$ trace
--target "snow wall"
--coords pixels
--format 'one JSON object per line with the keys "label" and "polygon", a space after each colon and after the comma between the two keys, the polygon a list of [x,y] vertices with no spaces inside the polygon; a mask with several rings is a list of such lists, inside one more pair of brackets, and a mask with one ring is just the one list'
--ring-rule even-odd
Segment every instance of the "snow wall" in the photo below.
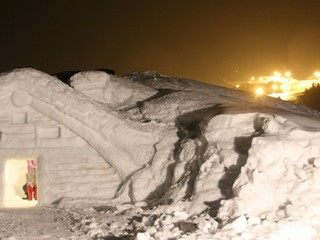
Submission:
{"label": "snow wall", "polygon": [[[44,204],[49,204],[59,199],[67,197],[74,198],[92,198],[96,199],[103,198],[112,198],[120,182],[120,178],[118,174],[88,143],[64,126],[29,107],[25,106],[20,108],[13,105],[10,98],[10,94],[6,94],[6,96],[2,95],[1,104],[3,107],[0,114],[0,126],[1,136],[0,147],[1,199],[6,198],[3,196],[6,186],[5,177],[5,170],[6,162],[12,160],[20,160],[24,162],[28,159],[36,159],[38,162],[38,177],[39,203]],[[27,171],[27,165],[25,162],[25,174]],[[22,184],[18,190],[22,190]]]}
{"label": "snow wall", "polygon": [[[115,115],[109,108],[66,85],[53,77],[32,69],[21,69],[0,76],[1,103],[2,107],[0,114],[0,128],[1,134],[0,151],[1,159],[0,163],[1,179],[0,198],[4,199],[5,178],[4,180],[5,161],[12,159],[36,159],[39,164],[38,174],[39,182],[39,203],[48,204],[64,198],[105,200],[113,197],[120,183],[130,174],[139,168],[149,160],[154,153],[154,148],[152,143],[157,141],[151,132],[142,132],[131,126],[122,118]],[[128,138],[121,138],[124,134]],[[140,141],[135,141],[136,137]],[[108,75],[104,76],[109,79]]]}
{"label": "snow wall", "polygon": [[[60,197],[79,197],[88,200],[83,177],[93,181],[94,176],[84,176],[89,172],[87,162],[95,166],[105,166],[105,174],[113,173],[118,177],[117,188],[109,191],[117,195],[109,203],[133,202],[146,201],[162,205],[163,212],[184,211],[191,215],[207,211],[226,222],[239,216],[257,216],[261,219],[284,217],[298,219],[303,214],[310,219],[317,219],[319,214],[318,193],[320,124],[317,114],[293,104],[274,99],[265,98],[257,99],[247,94],[185,80],[149,75],[134,75],[121,78],[98,72],[81,73],[73,77],[71,83],[73,89],[63,85],[53,78],[33,70],[19,70],[2,77],[2,90],[8,84],[6,91],[8,112],[29,108],[40,113],[77,136],[76,144],[66,148],[68,141],[54,140],[54,148],[44,139],[33,141],[45,147],[25,146],[32,157],[36,157],[40,167],[39,173],[57,174],[56,169],[67,168],[61,163],[68,162],[65,157],[70,155],[69,167],[80,166],[73,171],[78,178],[63,176],[66,190],[60,192]],[[11,149],[5,150],[3,161],[10,151],[19,153],[18,144],[12,144]],[[100,190],[98,199],[111,199],[106,190]],[[48,189],[48,182],[55,182],[55,178],[49,177],[41,189]],[[80,191],[74,191],[71,182],[84,186]],[[53,131],[38,136],[56,136]],[[113,177],[105,177],[105,183],[114,181]],[[9,117],[18,122],[25,118],[21,117]],[[251,103],[259,101],[259,109]],[[57,154],[63,149],[63,155]],[[42,79],[37,84],[35,79]],[[64,147],[57,147],[61,143]]]}

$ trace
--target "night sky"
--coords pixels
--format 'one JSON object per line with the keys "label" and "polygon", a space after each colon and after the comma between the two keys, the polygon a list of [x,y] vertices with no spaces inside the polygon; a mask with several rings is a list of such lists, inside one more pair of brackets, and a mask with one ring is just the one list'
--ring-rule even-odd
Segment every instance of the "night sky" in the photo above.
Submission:
{"label": "night sky", "polygon": [[113,69],[118,76],[134,71],[153,70],[169,76],[185,77],[219,85],[227,86],[236,81],[244,81],[252,76],[272,74],[275,70],[281,71],[290,70],[298,78],[305,78],[320,68],[320,1],[300,0],[267,0],[248,1],[244,0],[210,0],[206,1],[198,0],[106,0],[22,1],[6,0],[1,3],[0,26],[0,43],[1,51],[0,72],[8,71],[14,68],[31,67],[49,73],[54,73],[72,70],[91,70],[101,68]]}

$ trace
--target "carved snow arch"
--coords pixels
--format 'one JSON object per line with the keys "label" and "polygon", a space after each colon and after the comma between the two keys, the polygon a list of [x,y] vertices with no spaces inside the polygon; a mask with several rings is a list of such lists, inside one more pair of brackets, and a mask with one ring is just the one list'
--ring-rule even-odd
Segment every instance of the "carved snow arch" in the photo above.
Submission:
{"label": "carved snow arch", "polygon": [[[11,97],[12,103],[17,107],[22,107],[27,105],[42,114],[63,125],[82,138],[102,156],[118,173],[122,180],[133,172],[141,167],[148,162],[149,158],[153,153],[152,143],[156,141],[150,132],[142,132],[133,128],[130,124],[103,105],[94,101],[61,82],[53,77],[38,71],[30,69],[20,69],[0,77],[0,83],[1,91],[12,92]],[[122,133],[126,133],[127,138],[123,139],[116,133],[120,128]],[[143,146],[146,147],[144,156],[136,150]],[[131,136],[139,136],[139,142],[130,139]]]}

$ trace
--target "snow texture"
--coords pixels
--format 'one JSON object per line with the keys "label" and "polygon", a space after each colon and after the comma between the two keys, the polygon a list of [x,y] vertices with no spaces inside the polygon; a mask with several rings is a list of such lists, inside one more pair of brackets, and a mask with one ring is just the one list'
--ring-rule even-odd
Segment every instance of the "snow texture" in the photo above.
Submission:
{"label": "snow texture", "polygon": [[[69,213],[63,219],[77,234],[94,239],[107,239],[112,236],[127,239],[149,240],[156,239],[316,239],[320,238],[320,190],[320,122],[319,113],[295,104],[263,96],[257,97],[250,93],[228,89],[191,80],[163,76],[154,72],[134,73],[121,77],[98,71],[81,72],[71,77],[71,87],[44,73],[31,69],[19,69],[0,76],[0,95],[3,108],[0,113],[0,128],[1,134],[0,151],[1,159],[0,172],[5,172],[4,162],[13,157],[26,159],[30,156],[37,159],[39,168],[39,206],[58,206]],[[6,183],[2,179],[0,188],[4,188]],[[0,192],[2,200],[5,192]]]}

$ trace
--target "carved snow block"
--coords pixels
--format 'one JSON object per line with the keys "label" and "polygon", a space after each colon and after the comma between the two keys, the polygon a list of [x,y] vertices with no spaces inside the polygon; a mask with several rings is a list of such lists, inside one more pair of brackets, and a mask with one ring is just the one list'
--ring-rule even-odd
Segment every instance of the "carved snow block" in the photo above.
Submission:
{"label": "carved snow block", "polygon": [[26,122],[26,113],[14,113],[12,116],[12,124],[25,124]]}
{"label": "carved snow block", "polygon": [[20,141],[36,139],[35,138],[34,126],[30,125],[10,125],[12,126],[4,127],[3,126],[2,131],[5,135],[6,140],[9,141]]}
{"label": "carved snow block", "polygon": [[0,114],[0,124],[3,123],[3,124],[11,122],[10,121],[10,115],[7,113],[3,113],[5,114]]}
{"label": "carved snow block", "polygon": [[58,138],[61,136],[60,132],[61,132],[59,127],[38,127],[37,126],[36,131],[37,138],[49,139],[53,139]]}

